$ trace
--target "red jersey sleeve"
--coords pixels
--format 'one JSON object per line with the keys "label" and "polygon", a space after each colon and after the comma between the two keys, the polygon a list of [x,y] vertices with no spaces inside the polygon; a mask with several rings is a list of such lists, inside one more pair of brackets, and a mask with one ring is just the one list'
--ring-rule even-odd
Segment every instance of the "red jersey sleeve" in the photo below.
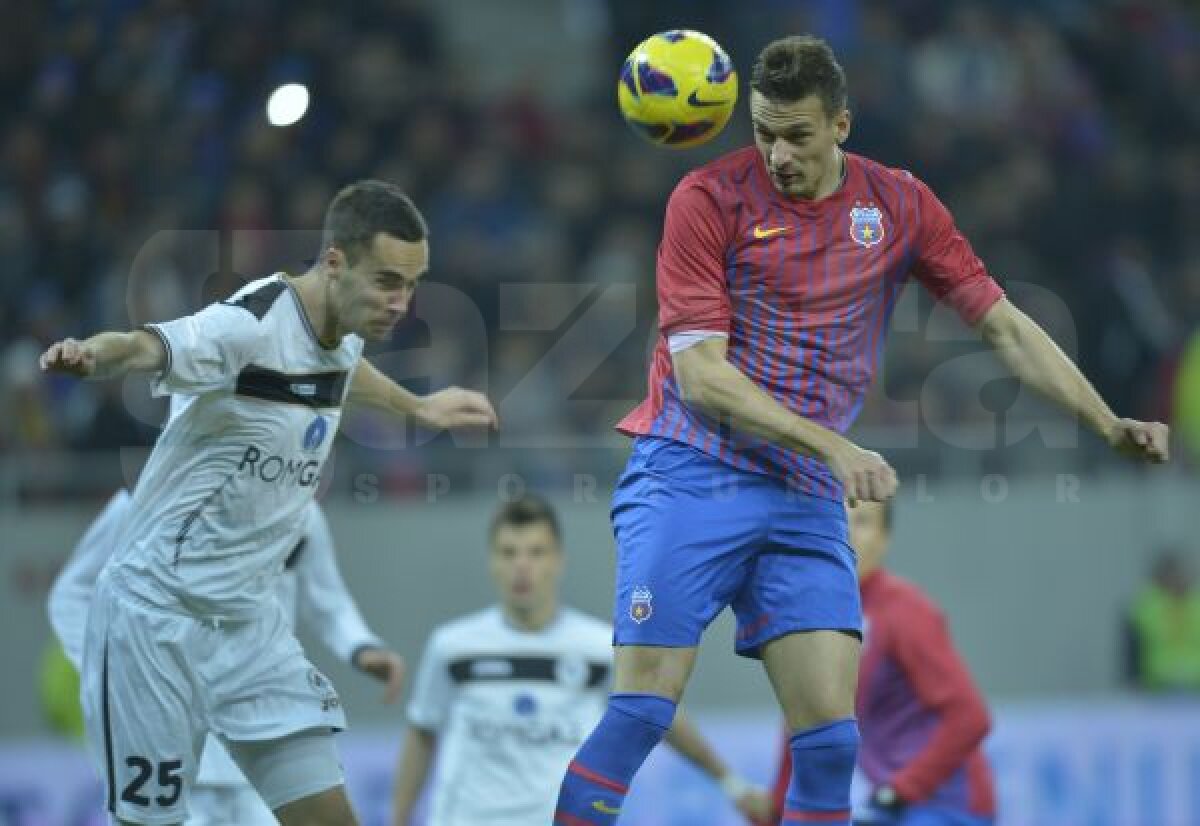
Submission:
{"label": "red jersey sleeve", "polygon": [[950,305],[968,325],[975,325],[1005,293],[989,274],[967,240],[957,228],[949,211],[925,183],[914,177],[918,226],[916,256],[913,274],[937,299]]}
{"label": "red jersey sleeve", "polygon": [[667,204],[662,238],[658,251],[656,273],[660,331],[665,337],[679,332],[704,331],[728,333],[731,322],[731,304],[727,288],[724,263],[728,234],[717,201],[696,179],[685,179],[674,191]]}
{"label": "red jersey sleeve", "polygon": [[965,665],[957,653],[941,613],[924,598],[906,599],[902,621],[894,624],[893,653],[919,700],[938,714],[939,720],[929,740],[913,759],[893,776],[890,783],[903,799],[914,802],[927,798],[956,770],[964,764],[986,735],[990,727],[990,719],[986,706]]}

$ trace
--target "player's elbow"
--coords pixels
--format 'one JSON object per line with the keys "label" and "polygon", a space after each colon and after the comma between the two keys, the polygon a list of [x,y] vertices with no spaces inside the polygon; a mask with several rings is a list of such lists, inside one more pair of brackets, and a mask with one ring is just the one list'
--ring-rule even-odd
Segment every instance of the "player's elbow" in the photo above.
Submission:
{"label": "player's elbow", "polygon": [[676,371],[677,386],[681,397],[685,404],[706,409],[711,393],[703,370],[693,369],[693,370]]}
{"label": "player's elbow", "polygon": [[963,728],[970,733],[972,739],[977,743],[982,742],[990,732],[992,727],[992,720],[990,712],[981,699],[976,698],[968,705]]}
{"label": "player's elbow", "polygon": [[1003,297],[986,313],[980,321],[977,328],[984,341],[994,349],[1003,352],[1017,345],[1021,339],[1022,324],[1029,320],[1013,305]]}
{"label": "player's elbow", "polygon": [[708,412],[718,404],[720,386],[714,361],[701,352],[701,347],[695,347],[675,355],[673,364],[677,387],[684,403]]}
{"label": "player's elbow", "polygon": [[127,343],[127,355],[126,368],[131,371],[160,371],[166,366],[167,354],[163,340],[159,335],[143,330],[136,330],[125,334]]}

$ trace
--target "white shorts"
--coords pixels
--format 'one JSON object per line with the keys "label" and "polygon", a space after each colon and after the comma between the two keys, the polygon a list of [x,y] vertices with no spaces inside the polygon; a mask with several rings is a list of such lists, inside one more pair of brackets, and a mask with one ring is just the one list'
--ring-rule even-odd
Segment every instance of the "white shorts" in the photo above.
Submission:
{"label": "white shorts", "polygon": [[122,820],[153,826],[183,822],[205,735],[211,731],[226,741],[268,741],[310,729],[336,730],[346,726],[340,700],[331,683],[308,661],[293,634],[282,607],[273,601],[257,619],[216,624],[151,608],[125,592],[107,575],[100,575],[88,620],[81,691],[88,739],[107,784],[109,810]]}

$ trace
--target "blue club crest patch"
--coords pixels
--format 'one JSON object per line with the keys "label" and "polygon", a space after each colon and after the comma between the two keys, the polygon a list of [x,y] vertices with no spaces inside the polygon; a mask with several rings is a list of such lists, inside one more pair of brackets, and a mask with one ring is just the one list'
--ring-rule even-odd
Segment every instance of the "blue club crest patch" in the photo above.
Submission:
{"label": "blue club crest patch", "polygon": [[850,232],[851,237],[854,242],[865,247],[870,247],[882,242],[885,234],[881,210],[877,207],[855,207],[851,209],[850,214],[851,221]]}
{"label": "blue club crest patch", "polygon": [[630,616],[635,622],[640,624],[650,618],[653,612],[652,601],[652,594],[649,588],[645,586],[636,586],[633,590],[630,609]]}
{"label": "blue club crest patch", "polygon": [[522,716],[531,716],[537,713],[537,702],[535,697],[528,693],[520,693],[515,696],[513,702],[513,709],[516,714]]}
{"label": "blue club crest patch", "polygon": [[328,425],[324,416],[317,415],[305,431],[303,439],[303,449],[308,452],[313,452],[317,450],[324,441],[328,431]]}

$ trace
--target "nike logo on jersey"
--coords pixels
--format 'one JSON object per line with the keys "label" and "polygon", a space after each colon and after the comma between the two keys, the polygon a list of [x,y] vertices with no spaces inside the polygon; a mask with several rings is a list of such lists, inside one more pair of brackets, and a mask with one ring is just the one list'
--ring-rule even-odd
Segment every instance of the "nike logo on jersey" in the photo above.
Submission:
{"label": "nike logo on jersey", "polygon": [[754,238],[760,240],[772,237],[788,231],[789,227],[780,227],[764,228],[760,226],[754,226],[753,233]]}
{"label": "nike logo on jersey", "polygon": [[603,814],[610,815],[617,815],[620,811],[619,807],[612,807],[601,800],[596,800],[591,805],[593,809]]}
{"label": "nike logo on jersey", "polygon": [[701,100],[694,89],[690,94],[687,100],[688,104],[695,107],[718,107],[728,105],[728,100]]}

